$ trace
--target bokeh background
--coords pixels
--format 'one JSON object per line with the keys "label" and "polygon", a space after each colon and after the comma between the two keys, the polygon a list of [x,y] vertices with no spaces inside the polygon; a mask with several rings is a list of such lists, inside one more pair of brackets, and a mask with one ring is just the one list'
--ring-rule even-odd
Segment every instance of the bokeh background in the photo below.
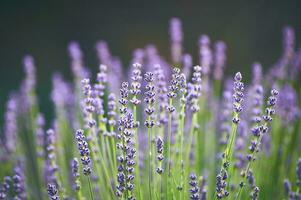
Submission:
{"label": "bokeh background", "polygon": [[67,46],[70,41],[74,40],[79,42],[85,54],[85,61],[91,71],[97,73],[97,62],[94,45],[97,40],[102,39],[107,41],[112,53],[122,59],[124,66],[128,65],[133,50],[151,43],[156,45],[162,55],[168,59],[170,58],[169,49],[168,24],[171,17],[178,17],[182,20],[184,32],[184,47],[185,51],[192,54],[196,64],[198,55],[197,41],[200,34],[208,34],[213,41],[222,40],[227,43],[227,66],[226,73],[230,74],[239,70],[248,78],[250,73],[250,65],[255,61],[261,62],[265,70],[275,62],[281,53],[281,47],[282,27],[289,25],[295,28],[298,44],[300,44],[301,30],[301,0],[231,1],[204,0],[152,1],[102,1],[66,0],[32,1],[0,0],[0,112],[1,116],[0,125],[3,121],[3,114],[7,97],[10,91],[17,90],[23,77],[22,58],[25,54],[31,54],[36,59],[38,84],[38,93],[42,112],[46,113],[48,120],[53,116],[49,93],[51,88],[51,74],[56,71],[62,72],[66,79],[71,80]]}

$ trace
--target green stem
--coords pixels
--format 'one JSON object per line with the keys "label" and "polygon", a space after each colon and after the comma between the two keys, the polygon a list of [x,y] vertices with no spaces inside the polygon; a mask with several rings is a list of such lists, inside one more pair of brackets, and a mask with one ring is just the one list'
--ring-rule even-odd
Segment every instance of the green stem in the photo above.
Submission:
{"label": "green stem", "polygon": [[[149,150],[148,159],[148,164],[149,174],[148,178],[149,190],[149,196],[151,200],[152,198],[152,143],[151,145],[152,137],[152,132],[151,128],[148,128],[148,152]],[[151,121],[151,117],[149,115],[148,117],[148,121]]]}
{"label": "green stem", "polygon": [[[168,115],[168,130],[167,141],[166,154],[167,152],[166,160],[165,180],[165,199],[169,199],[169,182],[168,180],[171,174],[170,169],[170,158],[171,150],[170,152],[171,134],[171,124],[172,116],[170,112]],[[173,99],[169,98],[169,105],[171,108],[172,104],[172,100]]]}
{"label": "green stem", "polygon": [[76,193],[77,200],[83,200],[83,199],[82,195],[81,190],[77,190]]}
{"label": "green stem", "polygon": [[89,188],[89,189],[91,200],[94,200],[94,195],[93,194],[92,187],[91,183],[90,176],[86,177],[88,178]]}
{"label": "green stem", "polygon": [[[253,151],[251,155],[251,159],[249,163],[248,161],[248,164],[244,173],[245,173],[244,175],[244,179],[246,179],[248,175],[249,171],[252,167],[254,161],[252,160],[256,154],[257,152],[255,151],[257,150]],[[242,187],[240,187],[238,192],[235,198],[235,200],[239,198],[241,193],[242,193],[244,186]],[[262,134],[257,138],[256,143],[256,144],[260,145],[263,137],[263,134]],[[265,123],[264,126],[265,128],[267,125],[267,123]]]}
{"label": "green stem", "polygon": [[184,180],[184,186],[183,188],[185,196],[187,197],[188,195],[188,176],[190,169],[190,165],[189,161],[192,144],[195,128],[195,127],[197,120],[197,113],[193,113],[192,115],[192,119],[190,128],[190,132],[189,133],[187,147],[184,155],[185,161]]}
{"label": "green stem", "polygon": [[[134,132],[135,145],[136,151],[136,160],[135,158],[136,165],[135,178],[136,192],[137,198],[138,196],[141,200],[142,198],[140,187],[140,172],[139,155],[139,140],[138,133],[137,129],[139,128],[134,128],[133,132]],[[133,106],[133,110],[134,124],[138,123],[137,122],[137,106],[135,105]],[[136,96],[133,97],[136,98]]]}

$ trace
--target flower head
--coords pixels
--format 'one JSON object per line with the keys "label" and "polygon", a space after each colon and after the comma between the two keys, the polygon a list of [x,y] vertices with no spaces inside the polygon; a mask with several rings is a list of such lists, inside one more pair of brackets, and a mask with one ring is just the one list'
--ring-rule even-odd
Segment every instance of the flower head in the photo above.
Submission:
{"label": "flower head", "polygon": [[89,149],[88,144],[83,133],[83,130],[80,129],[76,131],[76,138],[78,146],[78,149],[81,157],[81,161],[83,166],[83,174],[87,176],[88,176],[92,173],[91,166],[90,150]]}

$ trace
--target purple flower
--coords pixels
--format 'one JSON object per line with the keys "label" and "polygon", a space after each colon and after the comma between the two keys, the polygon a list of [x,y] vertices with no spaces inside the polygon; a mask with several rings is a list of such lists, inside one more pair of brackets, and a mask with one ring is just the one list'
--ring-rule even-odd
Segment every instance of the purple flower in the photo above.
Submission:
{"label": "purple flower", "polygon": [[80,129],[76,131],[76,138],[78,146],[78,149],[81,157],[81,161],[83,165],[83,174],[87,176],[91,175],[92,172],[91,167],[91,163],[90,152],[87,141],[86,140],[82,129],[81,131]]}
{"label": "purple flower", "polygon": [[103,97],[105,94],[106,85],[108,80],[107,73],[107,67],[108,66],[100,64],[102,65],[99,66],[100,71],[97,75],[97,79],[98,83],[96,85],[95,83],[94,89],[96,90],[97,94],[100,98],[104,98]]}
{"label": "purple flower", "polygon": [[[175,98],[176,98],[177,94],[179,90],[179,82],[180,74],[180,70],[179,68],[175,68],[173,69],[172,78],[170,82],[170,86],[168,87],[168,91],[167,95],[170,101]],[[175,111],[175,107],[172,105],[168,105],[167,109],[169,113],[171,113]]]}
{"label": "purple flower", "polygon": [[190,174],[189,178],[190,178],[189,184],[190,186],[189,193],[190,191],[190,199],[193,200],[198,200],[200,199],[199,192],[199,187],[197,183],[197,178],[195,174]]}
{"label": "purple flower", "polygon": [[283,57],[287,59],[292,59],[290,58],[294,55],[295,49],[295,33],[293,28],[288,26],[283,29]]}
{"label": "purple flower", "polygon": [[18,109],[17,100],[17,96],[13,94],[12,94],[7,102],[6,107],[5,120],[4,129],[5,143],[4,143],[6,150],[10,153],[14,152],[17,144],[16,145],[17,130],[18,132],[17,119]]}
{"label": "purple flower", "polygon": [[202,66],[203,70],[204,71],[202,71],[205,76],[210,73],[210,69],[212,62],[212,53],[210,47],[210,40],[208,36],[206,35],[201,35],[199,39],[199,52],[200,62],[200,66]]}
{"label": "purple flower", "polygon": [[166,110],[168,105],[167,88],[166,78],[161,66],[159,65],[155,65],[155,71],[154,73],[156,81],[155,80],[156,87],[156,91],[158,98],[159,110],[158,119],[159,117],[158,124],[160,126],[161,126],[167,123],[168,119],[167,121]]}
{"label": "purple flower", "polygon": [[182,26],[181,21],[177,18],[172,18],[170,21],[170,27],[169,31],[171,43],[171,50],[172,62],[175,63],[180,63],[182,54],[182,43],[183,37]]}
{"label": "purple flower", "polygon": [[141,64],[137,63],[133,64],[133,70],[131,80],[132,78],[131,89],[130,91],[132,95],[133,96],[131,100],[130,100],[132,104],[134,104],[136,106],[140,104],[141,102],[141,101],[138,97],[141,93],[141,82],[142,78],[141,73]]}
{"label": "purple flower", "polygon": [[217,43],[216,41],[214,48],[215,46],[214,59],[214,64],[215,66],[213,75],[216,80],[221,80],[223,76],[223,72],[225,67],[226,57],[226,46],[224,42],[222,41],[218,41]]}
{"label": "purple flower", "polygon": [[164,144],[163,140],[159,137],[157,137],[156,142],[156,143],[157,159],[159,163],[159,165],[156,170],[156,171],[158,174],[162,174],[163,173],[162,164],[163,159],[164,161],[163,149]]}
{"label": "purple flower", "polygon": [[237,114],[233,117],[232,122],[238,124],[240,120],[239,118],[239,114],[242,110],[242,105],[241,105],[243,101],[244,93],[243,95],[244,89],[244,84],[240,81],[242,80],[242,76],[240,72],[239,72],[235,74],[234,80],[234,84],[233,91],[234,91],[233,98],[233,111]]}
{"label": "purple flower", "polygon": [[153,81],[154,83],[154,75],[152,72],[148,72],[144,75],[144,79],[147,83],[146,87],[145,88],[145,96],[144,100],[147,105],[147,106],[145,109],[146,114],[148,115],[148,119],[145,120],[145,126],[148,128],[152,128],[154,125],[153,114],[155,110],[154,106],[155,100],[155,87]]}
{"label": "purple flower", "polygon": [[[108,122],[109,126],[110,126],[114,127],[116,124],[115,115],[116,117],[116,98],[114,94],[112,92],[110,95],[109,93],[108,100]],[[114,136],[117,134],[113,131],[109,133],[109,135]]]}
{"label": "purple flower", "polygon": [[190,110],[194,113],[198,112],[200,108],[199,107],[198,100],[201,95],[201,91],[202,87],[201,84],[202,79],[201,78],[201,73],[202,69],[200,66],[196,66],[195,65],[194,70],[192,77],[192,84],[188,84],[187,90],[188,92],[186,99],[189,106]]}
{"label": "purple flower", "polygon": [[143,49],[135,49],[133,53],[133,57],[131,62],[131,66],[134,67],[133,64],[138,63],[143,64],[145,55],[145,53]]}
{"label": "purple flower", "polygon": [[168,77],[169,77],[171,71],[170,66],[158,53],[158,52],[155,46],[153,45],[148,45],[145,47],[146,61],[144,68],[145,66],[145,71],[153,71],[155,66],[158,65],[160,65],[161,66],[163,71],[167,78]]}
{"label": "purple flower", "polygon": [[[93,117],[93,113],[95,113],[99,115],[102,115],[104,112],[103,108],[102,101],[98,96],[98,94],[96,90],[92,90],[92,88],[90,84],[90,80],[88,79],[84,79],[81,81],[82,85],[82,90],[85,98],[83,99],[82,104],[82,110],[84,118],[85,123],[85,127],[90,129],[95,127],[96,123],[96,121]],[[88,135],[88,139],[90,140],[93,135]]]}
{"label": "purple flower", "polygon": [[220,125],[221,137],[219,143],[223,145],[225,145],[227,144],[231,129],[231,125],[229,123],[229,119],[231,118],[232,114],[232,95],[231,91],[226,88],[223,92],[223,96],[221,104],[221,109],[220,107],[221,112],[219,116],[220,117],[219,122],[220,120]]}
{"label": "purple flower", "polygon": [[280,91],[279,98],[278,96],[277,108],[276,108],[281,118],[284,125],[288,125],[298,119],[298,116],[299,118],[301,113],[298,105],[298,96],[295,90],[288,84],[286,84]]}
{"label": "purple flower", "polygon": [[37,118],[37,123],[36,121],[37,126],[36,133],[37,152],[37,156],[43,158],[44,154],[44,131],[45,121],[44,116],[43,114],[39,114]]}
{"label": "purple flower", "polygon": [[190,78],[193,64],[192,56],[189,54],[184,54],[182,59],[183,67],[183,72],[187,78],[188,79]]}
{"label": "purple flower", "polygon": [[216,177],[216,197],[219,199],[225,198],[225,197],[229,196],[229,193],[226,188],[227,186],[227,184],[228,174],[226,169],[228,168],[228,163],[224,163],[224,165],[220,172]]}
{"label": "purple flower", "polygon": [[3,198],[3,200],[7,199],[11,183],[12,182],[11,177],[7,176],[3,178],[5,179],[4,180],[1,186],[0,187],[0,199],[2,200]]}
{"label": "purple flower", "polygon": [[21,91],[22,102],[21,107],[23,112],[29,112],[30,108],[36,104],[37,102],[36,96],[35,95],[36,77],[36,73],[34,61],[33,57],[32,57],[28,55],[24,57],[23,61],[23,65],[25,74],[25,78],[23,81],[20,89]]}
{"label": "purple flower", "polygon": [[48,184],[47,186],[47,190],[50,200],[58,200],[60,199],[58,195],[58,191],[55,185],[53,184]]}
{"label": "purple flower", "polygon": [[112,58],[110,51],[106,42],[102,40],[102,41],[97,42],[96,46],[97,56],[99,60],[100,63],[108,66],[111,66],[111,56]]}
{"label": "purple flower", "polygon": [[56,138],[55,133],[53,129],[48,129],[46,132],[46,149],[47,157],[44,171],[45,177],[45,182],[48,183],[52,183],[57,185],[58,181],[57,176],[58,167],[56,161],[55,146]]}
{"label": "purple flower", "polygon": [[261,64],[256,62],[256,64],[255,62],[252,66],[252,84],[255,85],[260,85],[262,80],[262,68]]}
{"label": "purple flower", "polygon": [[73,41],[71,42],[70,42],[68,47],[69,55],[72,60],[81,60],[83,58],[82,49],[81,51],[80,46],[77,42]]}
{"label": "purple flower", "polygon": [[252,97],[253,103],[252,113],[251,119],[252,123],[259,124],[261,121],[261,112],[263,101],[263,89],[261,85],[258,85],[254,87],[254,91],[253,98]]}
{"label": "purple flower", "polygon": [[[119,164],[118,167],[117,180],[118,184],[116,188],[117,188],[116,195],[120,197],[122,196],[124,192],[132,191],[134,188],[134,167],[136,163],[135,162],[134,157],[135,159],[136,149],[132,146],[134,146],[133,136],[134,120],[133,115],[132,113],[127,111],[128,112],[123,113],[119,120],[118,126],[119,125],[118,129],[120,132],[117,137],[119,141],[117,144],[117,149],[121,150],[120,151],[120,155],[118,156],[118,160]],[[133,196],[132,196],[128,198],[133,198]]]}
{"label": "purple flower", "polygon": [[32,91],[34,88],[36,84],[36,76],[35,78],[36,72],[35,65],[33,57],[29,55],[28,55],[24,57],[23,61],[24,71],[26,76],[25,83],[25,87],[27,92]]}
{"label": "purple flower", "polygon": [[294,59],[293,59],[291,68],[289,69],[290,71],[289,77],[294,80],[299,76],[301,68],[301,48],[299,48],[297,52],[295,54]]}
{"label": "purple flower", "polygon": [[121,62],[118,57],[113,57],[111,54],[107,44],[105,41],[98,41],[96,45],[97,56],[99,60],[99,63],[107,66],[108,68],[107,74],[110,79],[108,79],[108,83],[110,91],[117,93],[120,86],[120,84],[123,79],[123,74]]}
{"label": "purple flower", "polygon": [[116,94],[118,93],[119,88],[121,84],[124,79],[123,70],[122,64],[120,59],[116,57],[113,57],[112,62],[110,67],[109,65],[108,77],[109,75],[110,79],[108,79],[108,81],[109,89]]}
{"label": "purple flower", "polygon": [[254,200],[258,199],[259,191],[260,191],[259,187],[255,186],[252,190],[251,195],[252,200]]}
{"label": "purple flower", "polygon": [[79,166],[79,164],[78,160],[79,159],[75,158],[71,161],[71,170],[72,174],[73,186],[74,190],[78,191],[78,189],[79,191],[81,187],[80,182]]}
{"label": "purple flower", "polygon": [[69,43],[68,50],[71,61],[71,68],[74,75],[76,79],[81,80],[87,76],[84,66],[83,58],[83,54],[79,44],[77,42],[73,41]]}
{"label": "purple flower", "polygon": [[123,82],[121,86],[120,93],[119,105],[120,103],[121,105],[121,107],[119,109],[121,114],[123,114],[127,113],[128,107],[127,109],[128,100],[129,92],[128,85],[129,87],[128,82]]}
{"label": "purple flower", "polygon": [[14,199],[27,199],[26,192],[24,176],[24,174],[23,170],[21,166],[16,166],[14,170],[14,174],[12,178],[13,186],[13,190],[15,194]]}
{"label": "purple flower", "polygon": [[[69,106],[74,104],[74,99],[73,92],[70,85],[66,82],[64,81],[62,76],[59,74],[55,74],[52,78],[52,87],[51,98],[55,105],[55,106],[59,107],[59,110],[64,109],[65,106]],[[66,95],[67,94],[69,95]]]}
{"label": "purple flower", "polygon": [[[277,101],[277,97],[279,93],[277,90],[273,89],[272,91],[271,89],[271,96],[268,98],[267,103],[268,106],[265,111],[265,115],[262,116],[264,117],[262,117],[265,122],[270,122],[272,121],[272,117],[275,113],[275,106]],[[264,130],[268,128],[266,127],[264,127]]]}
{"label": "purple flower", "polygon": [[288,196],[291,191],[291,184],[289,180],[287,179],[285,179],[283,185],[284,183],[284,188],[285,196],[288,197]]}

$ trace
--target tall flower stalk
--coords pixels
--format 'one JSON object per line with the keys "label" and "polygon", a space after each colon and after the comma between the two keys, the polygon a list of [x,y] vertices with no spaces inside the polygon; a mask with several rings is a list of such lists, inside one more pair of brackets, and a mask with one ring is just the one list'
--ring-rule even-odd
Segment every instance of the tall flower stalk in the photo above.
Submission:
{"label": "tall flower stalk", "polygon": [[229,196],[229,192],[228,190],[229,186],[229,182],[227,182],[227,180],[231,180],[230,177],[232,175],[233,171],[233,165],[232,161],[234,146],[234,142],[236,137],[237,127],[238,124],[240,120],[239,115],[242,110],[242,105],[244,94],[243,95],[244,89],[244,84],[240,81],[242,80],[242,76],[240,72],[239,72],[235,74],[234,81],[233,92],[234,90],[233,99],[233,114],[231,131],[229,137],[226,149],[222,156],[222,163],[220,171],[216,178],[216,188],[215,199],[220,199]]}
{"label": "tall flower stalk", "polygon": [[148,133],[148,170],[149,174],[148,178],[149,190],[149,198],[152,199],[153,193],[153,188],[152,184],[153,176],[153,170],[152,161],[153,147],[152,143],[153,139],[152,129],[155,124],[153,114],[155,110],[154,108],[155,98],[155,87],[153,81],[154,83],[154,74],[150,72],[148,72],[144,75],[144,79],[147,84],[146,83],[145,92],[145,96],[144,100],[147,105],[146,104],[145,112],[147,116],[147,118],[145,121],[145,126],[147,127]]}
{"label": "tall flower stalk", "polygon": [[87,177],[89,190],[90,196],[91,199],[94,200],[94,196],[91,183],[91,179],[90,176],[92,172],[91,166],[91,162],[90,151],[88,145],[88,144],[83,133],[83,130],[77,130],[76,133],[76,141],[77,139],[78,149],[81,157],[82,167],[83,165],[82,170],[83,174]]}
{"label": "tall flower stalk", "polygon": [[135,160],[137,167],[135,172],[136,180],[135,178],[136,186],[136,193],[141,199],[140,184],[140,168],[139,145],[139,134],[138,136],[139,131],[138,130],[139,126],[139,122],[137,119],[139,113],[138,112],[138,107],[141,103],[141,99],[140,101],[139,97],[141,94],[141,83],[142,79],[141,70],[142,65],[138,63],[134,63],[133,65],[133,69],[131,79],[132,80],[130,94],[131,92],[132,98],[130,101],[132,103],[133,107],[134,127],[134,135],[135,147],[137,151],[136,154],[137,154]]}

